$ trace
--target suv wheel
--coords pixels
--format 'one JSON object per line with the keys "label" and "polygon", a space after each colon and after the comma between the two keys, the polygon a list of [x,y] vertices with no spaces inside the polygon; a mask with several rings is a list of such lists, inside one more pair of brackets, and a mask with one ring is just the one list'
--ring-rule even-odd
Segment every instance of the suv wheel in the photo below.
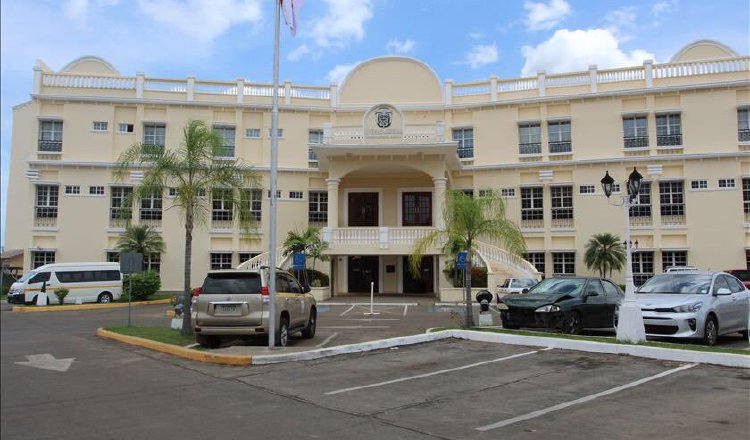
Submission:
{"label": "suv wheel", "polygon": [[309,318],[307,326],[302,330],[303,337],[310,339],[315,336],[316,328],[317,314],[315,309],[312,309]]}
{"label": "suv wheel", "polygon": [[289,334],[289,326],[288,319],[285,315],[280,318],[279,328],[276,334],[275,343],[277,346],[286,347],[288,342]]}
{"label": "suv wheel", "polygon": [[206,335],[196,334],[196,342],[203,347],[213,349],[218,348],[221,344],[221,337],[214,335]]}

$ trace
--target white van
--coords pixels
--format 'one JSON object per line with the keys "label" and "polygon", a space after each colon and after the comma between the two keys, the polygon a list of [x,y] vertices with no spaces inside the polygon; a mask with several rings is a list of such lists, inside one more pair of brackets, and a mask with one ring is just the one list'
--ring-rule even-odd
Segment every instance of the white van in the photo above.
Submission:
{"label": "white van", "polygon": [[122,277],[119,263],[57,263],[44,265],[28,272],[16,282],[11,285],[8,295],[8,302],[18,304],[36,304],[37,296],[42,290],[46,291],[49,304],[56,304],[58,300],[54,293],[55,289],[66,288],[69,292],[64,301],[65,303],[90,302],[109,303],[120,298],[122,293]]}

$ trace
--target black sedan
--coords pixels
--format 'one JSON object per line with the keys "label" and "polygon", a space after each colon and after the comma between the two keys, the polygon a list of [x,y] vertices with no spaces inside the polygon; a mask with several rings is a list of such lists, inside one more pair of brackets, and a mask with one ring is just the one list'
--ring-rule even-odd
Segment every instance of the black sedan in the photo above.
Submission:
{"label": "black sedan", "polygon": [[608,279],[591,277],[567,277],[565,278],[551,278],[544,280],[529,290],[527,294],[502,297],[498,305],[504,328],[515,329],[522,327],[533,328],[558,329],[566,333],[578,334],[584,329],[613,329],[614,313],[615,307],[624,299],[624,294],[618,286]]}

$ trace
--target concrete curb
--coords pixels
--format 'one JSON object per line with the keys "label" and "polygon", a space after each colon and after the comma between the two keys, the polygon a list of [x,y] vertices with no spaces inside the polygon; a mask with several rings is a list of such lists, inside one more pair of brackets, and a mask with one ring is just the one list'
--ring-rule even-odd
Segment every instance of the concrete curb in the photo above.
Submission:
{"label": "concrete curb", "polygon": [[210,353],[196,350],[137,337],[124,335],[108,331],[100,327],[97,331],[97,335],[104,338],[114,340],[128,344],[142,347],[169,354],[186,359],[207,363],[237,366],[245,366],[253,364],[253,356],[223,355]]}
{"label": "concrete curb", "polygon": [[[95,303],[93,304],[70,305],[54,306],[12,306],[12,312],[30,313],[33,312],[57,312],[83,310],[91,310],[117,308],[127,308],[129,303],[113,303],[103,304]],[[172,299],[162,299],[160,300],[147,301],[131,302],[132,306],[150,305],[157,304],[170,304]]]}

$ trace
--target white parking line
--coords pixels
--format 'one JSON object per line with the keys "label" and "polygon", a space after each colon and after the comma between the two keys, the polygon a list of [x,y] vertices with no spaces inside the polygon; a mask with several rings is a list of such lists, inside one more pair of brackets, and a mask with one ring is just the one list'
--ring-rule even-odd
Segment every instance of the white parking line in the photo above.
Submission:
{"label": "white parking line", "polygon": [[403,317],[406,317],[407,315],[408,307],[410,306],[406,305],[404,306]]}
{"label": "white parking line", "polygon": [[539,350],[532,351],[516,354],[500,358],[475,363],[449,369],[440,370],[428,373],[406,377],[372,384],[347,388],[326,392],[325,395],[332,395],[369,388],[376,387],[412,380],[424,378],[432,376],[466,369],[491,363],[499,362],[533,354],[541,351]]}
{"label": "white parking line", "polygon": [[398,321],[401,319],[399,318],[346,318],[345,321],[364,321],[368,322],[375,321]]}
{"label": "white parking line", "polygon": [[351,305],[351,307],[350,307],[339,315],[339,316],[343,316],[356,307],[356,305]]}
{"label": "white parking line", "polygon": [[321,343],[316,345],[317,348],[323,347],[338,335],[340,334],[337,332],[331,335],[322,342]]}
{"label": "white parking line", "polygon": [[325,327],[321,327],[319,328],[332,329],[381,329],[390,328],[390,326],[327,326]]}
{"label": "white parking line", "polygon": [[483,432],[507,426],[519,422],[532,419],[537,417],[575,405],[588,402],[597,398],[608,395],[649,382],[674,373],[691,368],[698,364],[693,363],[665,371],[661,373],[631,382],[627,384],[616,387],[571,401],[565,402],[546,408],[484,426],[475,428],[477,430]]}

